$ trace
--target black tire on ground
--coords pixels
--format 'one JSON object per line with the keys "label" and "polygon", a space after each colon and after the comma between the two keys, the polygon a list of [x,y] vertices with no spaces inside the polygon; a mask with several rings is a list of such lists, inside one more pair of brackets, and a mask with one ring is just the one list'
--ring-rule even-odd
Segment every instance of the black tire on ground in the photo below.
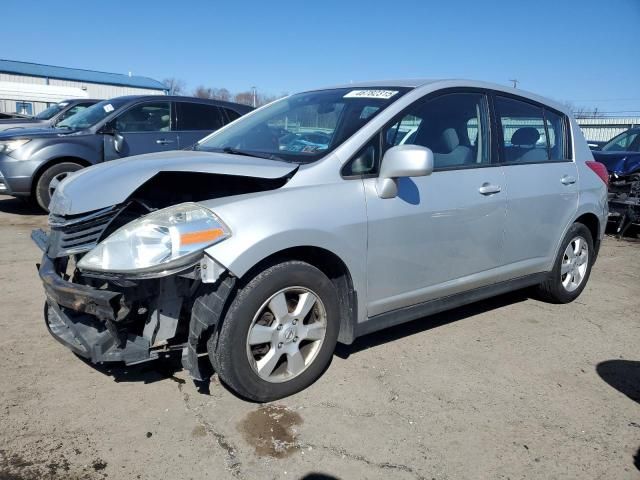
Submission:
{"label": "black tire on ground", "polygon": [[[239,288],[233,298],[220,327],[216,334],[212,335],[207,344],[210,359],[220,378],[229,388],[242,397],[259,402],[268,402],[297,393],[312,384],[323,372],[330,362],[337,342],[340,312],[337,292],[334,285],[326,275],[314,266],[300,261],[286,261],[265,269]],[[262,379],[252,368],[247,353],[247,337],[254,317],[263,304],[273,295],[286,288],[295,286],[311,290],[320,298],[326,312],[326,331],[324,339],[313,361],[299,374],[291,379],[276,383]]]}
{"label": "black tire on ground", "polygon": [[[595,256],[592,236],[590,231],[584,224],[578,223],[574,223],[567,232],[561,244],[555,260],[553,269],[546,280],[537,287],[538,294],[542,299],[552,303],[569,303],[576,299],[584,289],[588,281]],[[580,284],[574,291],[568,291],[563,285],[561,271],[565,251],[570,242],[577,237],[582,237],[586,242],[588,250],[588,258],[586,271]]]}
{"label": "black tire on ground", "polygon": [[57,177],[74,172],[83,168],[83,166],[74,162],[63,162],[54,165],[46,169],[39,177],[34,190],[35,196],[35,200],[40,208],[48,212],[48,206],[51,200],[50,187],[51,182]]}

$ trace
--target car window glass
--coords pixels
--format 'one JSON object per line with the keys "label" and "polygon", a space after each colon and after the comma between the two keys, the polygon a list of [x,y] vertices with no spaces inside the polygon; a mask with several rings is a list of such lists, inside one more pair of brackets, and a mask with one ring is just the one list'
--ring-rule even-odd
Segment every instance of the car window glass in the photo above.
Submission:
{"label": "car window glass", "polygon": [[54,104],[50,106],[43,111],[36,115],[35,118],[43,120],[49,120],[69,104],[61,101],[60,103]]}
{"label": "car window glass", "polygon": [[488,132],[488,109],[485,95],[478,93],[451,93],[414,104],[399,120],[382,133],[385,144],[385,150],[397,145],[412,144],[428,147],[434,152],[434,169],[471,167],[490,163]]}
{"label": "car window glass", "polygon": [[628,132],[624,132],[618,136],[609,141],[606,145],[603,146],[602,151],[628,151],[633,149],[634,144],[636,144],[636,150],[640,150],[640,131],[632,131]]}
{"label": "car window glass", "polygon": [[346,177],[351,176],[356,176],[376,174],[378,170],[379,146],[380,146],[379,135],[376,135],[369,143],[362,148],[344,168],[341,174]]}
{"label": "car window glass", "polygon": [[183,131],[193,130],[204,131],[214,131],[221,127],[224,123],[219,110],[217,106],[197,103],[183,102],[177,103],[177,129]]}
{"label": "car window glass", "polygon": [[71,108],[65,112],[59,117],[58,121],[68,118],[86,109],[91,104],[78,104]]}
{"label": "car window glass", "polygon": [[504,162],[511,163],[543,162],[550,160],[545,127],[544,113],[542,108],[531,104],[513,99],[498,96],[495,103],[498,117],[502,128],[504,155]]}
{"label": "car window glass", "polygon": [[152,103],[145,103],[134,106],[125,112],[116,119],[115,126],[116,130],[120,132],[146,132],[169,131],[171,124],[171,117],[170,102],[154,102]]}
{"label": "car window glass", "polygon": [[545,108],[545,118],[548,136],[549,149],[551,156],[551,160],[562,160],[567,159],[567,155],[565,145],[566,138],[564,117]]}
{"label": "car window glass", "polygon": [[380,88],[339,88],[306,92],[290,96],[274,102],[247,116],[242,117],[232,124],[202,140],[195,148],[199,150],[220,151],[235,150],[262,157],[300,163],[311,163],[327,155],[369,122],[383,110],[409,90],[404,87],[396,87],[392,89]]}
{"label": "car window glass", "polygon": [[226,114],[230,122],[231,122],[235,120],[241,116],[239,113],[233,110],[226,108],[221,108]]}

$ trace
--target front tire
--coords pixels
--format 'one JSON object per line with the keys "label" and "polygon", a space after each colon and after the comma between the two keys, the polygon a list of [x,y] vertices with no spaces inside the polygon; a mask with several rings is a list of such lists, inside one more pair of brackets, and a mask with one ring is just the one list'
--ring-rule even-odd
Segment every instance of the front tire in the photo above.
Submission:
{"label": "front tire", "polygon": [[72,162],[63,162],[54,165],[46,169],[40,176],[36,184],[35,191],[35,199],[38,205],[42,210],[47,211],[52,196],[59,183],[72,173],[83,168],[82,165]]}
{"label": "front tire", "polygon": [[580,223],[574,223],[567,232],[562,242],[554,264],[554,267],[547,280],[538,286],[538,292],[544,300],[554,303],[569,303],[576,299],[584,289],[588,281],[595,256],[592,235],[588,228]]}
{"label": "front tire", "polygon": [[299,261],[288,261],[267,268],[239,289],[230,305],[217,335],[213,335],[208,342],[208,349],[211,360],[221,380],[240,396],[257,402],[266,402],[282,398],[298,392],[312,384],[322,373],[330,362],[337,340],[339,328],[339,304],[336,290],[331,280],[318,269],[309,264]]}

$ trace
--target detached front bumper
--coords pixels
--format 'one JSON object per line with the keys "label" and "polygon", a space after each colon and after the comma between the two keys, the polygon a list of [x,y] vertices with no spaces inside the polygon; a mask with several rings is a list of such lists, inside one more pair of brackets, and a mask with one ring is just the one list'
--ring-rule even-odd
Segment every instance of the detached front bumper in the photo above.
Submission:
{"label": "detached front bumper", "polygon": [[127,334],[118,328],[117,323],[124,307],[121,303],[122,293],[96,289],[88,286],[80,285],[65,280],[56,269],[55,263],[45,254],[39,267],[39,273],[47,297],[44,315],[47,328],[54,338],[77,354],[95,363],[121,361],[128,365],[156,359],[157,355],[150,351],[150,342],[145,338],[138,335]]}

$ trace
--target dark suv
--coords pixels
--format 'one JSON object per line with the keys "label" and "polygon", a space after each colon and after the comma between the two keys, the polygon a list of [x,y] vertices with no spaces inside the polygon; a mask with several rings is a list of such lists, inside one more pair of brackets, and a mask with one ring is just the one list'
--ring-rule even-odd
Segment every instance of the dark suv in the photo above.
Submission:
{"label": "dark suv", "polygon": [[46,210],[52,195],[60,182],[71,173],[87,166],[128,156],[187,148],[211,132],[232,121],[251,110],[249,106],[226,102],[186,97],[164,96],[124,96],[100,102],[57,124],[55,129],[39,130],[24,130],[0,133],[0,192],[33,200],[37,205]]}
{"label": "dark suv", "polygon": [[29,128],[47,128],[55,126],[58,123],[76,114],[100,101],[96,99],[70,99],[55,103],[33,117],[28,117],[4,119],[0,119],[0,131]]}

